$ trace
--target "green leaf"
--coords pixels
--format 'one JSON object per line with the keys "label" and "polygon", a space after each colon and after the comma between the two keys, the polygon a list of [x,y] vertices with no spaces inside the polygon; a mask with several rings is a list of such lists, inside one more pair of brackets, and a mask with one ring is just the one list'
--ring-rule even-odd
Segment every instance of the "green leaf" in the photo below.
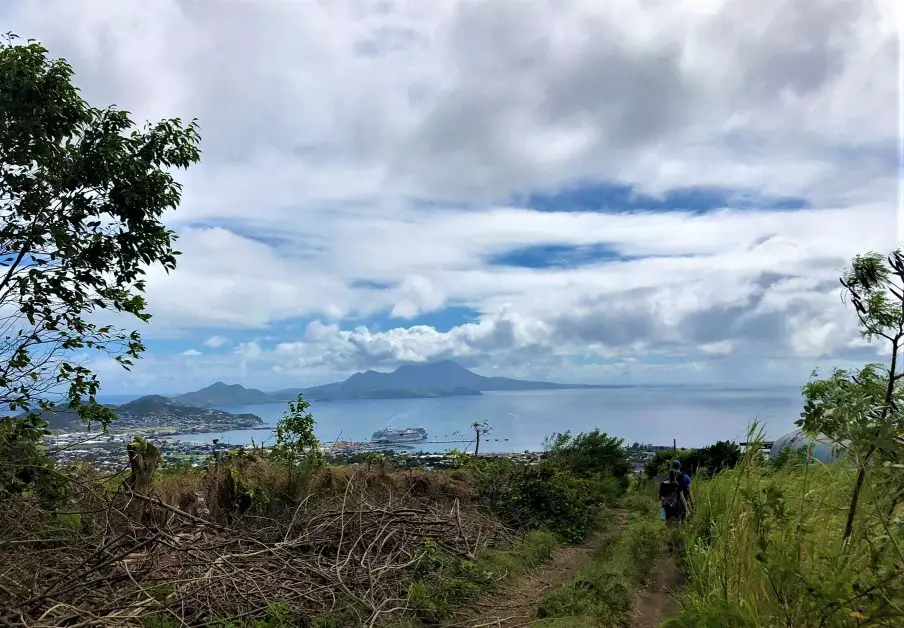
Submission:
{"label": "green leaf", "polygon": [[[85,101],[72,81],[73,70],[65,60],[52,58],[43,46],[8,35],[0,40],[0,150],[5,168],[0,177],[0,300],[6,307],[0,328],[17,331],[0,344],[0,404],[18,409],[49,408],[44,395],[68,387],[72,400],[95,392],[100,384],[88,367],[76,366],[85,351],[108,354],[117,359],[129,357],[122,366],[127,367],[145,350],[137,333],[91,323],[99,311],[123,311],[144,322],[150,319],[143,297],[145,267],[155,264],[174,269],[173,233],[161,222],[164,213],[179,206],[182,190],[171,174],[172,167],[185,168],[200,160],[198,125],[169,119],[137,129],[127,113],[114,107],[96,108]],[[90,420],[106,425],[113,418],[93,402],[85,409]],[[31,422],[17,430],[36,430]]]}

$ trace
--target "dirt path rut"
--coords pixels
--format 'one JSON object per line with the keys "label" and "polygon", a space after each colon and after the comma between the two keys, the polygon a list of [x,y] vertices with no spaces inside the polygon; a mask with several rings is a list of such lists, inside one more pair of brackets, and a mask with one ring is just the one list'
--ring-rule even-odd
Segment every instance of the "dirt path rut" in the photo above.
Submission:
{"label": "dirt path rut", "polygon": [[627,512],[615,511],[612,523],[609,528],[595,535],[586,543],[580,546],[561,548],[555,552],[549,563],[534,572],[517,577],[503,584],[489,596],[477,603],[470,604],[468,610],[456,615],[443,625],[447,628],[492,628],[514,628],[526,626],[535,619],[538,606],[545,595],[554,588],[563,585],[580,569],[588,563],[594,551],[601,547],[605,540],[616,536],[621,533],[627,520]]}
{"label": "dirt path rut", "polygon": [[676,607],[674,593],[683,585],[683,578],[673,558],[670,554],[665,553],[659,557],[654,565],[649,586],[639,592],[635,607],[635,618],[632,624],[632,628],[657,628],[662,621],[674,614]]}

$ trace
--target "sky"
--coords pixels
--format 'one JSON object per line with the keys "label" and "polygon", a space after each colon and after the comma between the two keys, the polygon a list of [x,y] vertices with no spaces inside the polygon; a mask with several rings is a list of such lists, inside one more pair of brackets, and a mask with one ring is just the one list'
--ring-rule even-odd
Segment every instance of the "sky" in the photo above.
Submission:
{"label": "sky", "polygon": [[802,384],[814,369],[856,365],[882,356],[858,337],[854,312],[840,299],[838,277],[856,253],[893,250],[901,240],[902,106],[901,8],[890,0],[496,0],[368,1],[6,0],[0,6],[0,29],[38,40],[73,65],[83,96],[95,106],[118,105],[139,121],[197,117],[202,134],[202,163],[177,176],[184,186],[183,203],[164,220],[178,232],[179,266],[172,274],[149,268],[150,324],[137,323],[149,350],[131,373],[102,358],[93,361],[106,393],[189,391],[219,380],[271,390],[341,379],[355,371],[452,358],[482,374],[602,383]]}

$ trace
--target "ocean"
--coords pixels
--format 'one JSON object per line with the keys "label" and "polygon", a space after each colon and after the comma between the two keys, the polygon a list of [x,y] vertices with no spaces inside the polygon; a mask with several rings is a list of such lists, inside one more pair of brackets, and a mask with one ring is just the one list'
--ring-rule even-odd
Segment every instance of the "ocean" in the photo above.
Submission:
{"label": "ocean", "polygon": [[[429,435],[429,442],[416,447],[423,451],[446,451],[452,448],[464,449],[473,439],[472,422],[487,421],[493,430],[481,440],[481,452],[519,452],[542,448],[545,438],[557,432],[570,431],[575,434],[597,428],[630,444],[634,442],[671,446],[673,438],[679,447],[703,446],[719,440],[744,441],[751,421],[758,420],[768,438],[775,438],[792,430],[802,408],[800,389],[796,387],[752,388],[677,387],[635,387],[573,390],[492,392],[478,396],[424,399],[362,400],[313,403],[311,410],[316,420],[316,434],[322,441],[347,440],[368,440],[374,432],[390,424],[399,427],[424,427]],[[273,444],[273,428],[287,408],[285,403],[244,406],[226,406],[219,408],[234,413],[251,412],[264,419],[266,428],[179,436],[180,440],[207,442],[216,439],[232,444]]]}

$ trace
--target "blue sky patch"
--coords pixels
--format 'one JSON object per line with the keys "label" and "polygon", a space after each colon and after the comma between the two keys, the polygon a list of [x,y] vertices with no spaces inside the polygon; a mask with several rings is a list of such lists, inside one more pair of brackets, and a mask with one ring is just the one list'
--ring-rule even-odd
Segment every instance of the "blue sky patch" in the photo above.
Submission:
{"label": "blue sky patch", "polygon": [[466,306],[451,306],[438,311],[423,314],[412,319],[394,318],[387,312],[371,316],[356,322],[348,327],[365,326],[373,332],[384,332],[390,329],[401,327],[408,328],[421,325],[434,327],[437,331],[446,332],[457,326],[471,322],[478,322],[481,312]]}
{"label": "blue sky patch", "polygon": [[246,224],[233,220],[210,220],[202,222],[192,222],[187,224],[187,228],[200,229],[220,228],[231,232],[240,237],[260,243],[275,249],[291,249],[295,257],[307,259],[312,259],[326,252],[329,247],[319,238],[311,237],[301,238],[297,235],[292,238],[285,237],[272,229],[262,230],[252,225]]}
{"label": "blue sky patch", "polygon": [[[249,342],[256,342],[265,347],[271,346],[280,342],[290,342],[302,339],[305,333],[307,325],[313,318],[299,318],[275,322],[267,328],[202,328],[192,330],[188,336],[176,338],[144,338],[149,354],[179,354],[189,349],[193,349],[208,354],[232,353],[239,344]],[[208,339],[215,336],[226,338],[227,342],[218,347],[211,347],[204,344]]]}
{"label": "blue sky patch", "polygon": [[396,284],[388,282],[381,282],[363,279],[356,280],[349,281],[349,287],[353,289],[367,289],[381,291],[393,288]]}
{"label": "blue sky patch", "polygon": [[523,247],[492,255],[487,258],[487,263],[494,266],[506,266],[524,268],[572,268],[601,262],[618,260],[622,261],[630,258],[622,256],[613,248],[604,244],[596,244],[579,246],[573,245],[550,244]]}
{"label": "blue sky patch", "polygon": [[754,192],[734,189],[710,187],[694,187],[674,189],[658,197],[636,192],[634,186],[608,183],[584,183],[567,187],[554,192],[538,192],[512,199],[515,204],[546,212],[572,212],[593,211],[606,212],[652,210],[665,211],[669,210],[698,212],[703,213],[724,208],[751,209],[792,210],[808,208],[809,204],[804,198],[784,197],[766,197]]}

